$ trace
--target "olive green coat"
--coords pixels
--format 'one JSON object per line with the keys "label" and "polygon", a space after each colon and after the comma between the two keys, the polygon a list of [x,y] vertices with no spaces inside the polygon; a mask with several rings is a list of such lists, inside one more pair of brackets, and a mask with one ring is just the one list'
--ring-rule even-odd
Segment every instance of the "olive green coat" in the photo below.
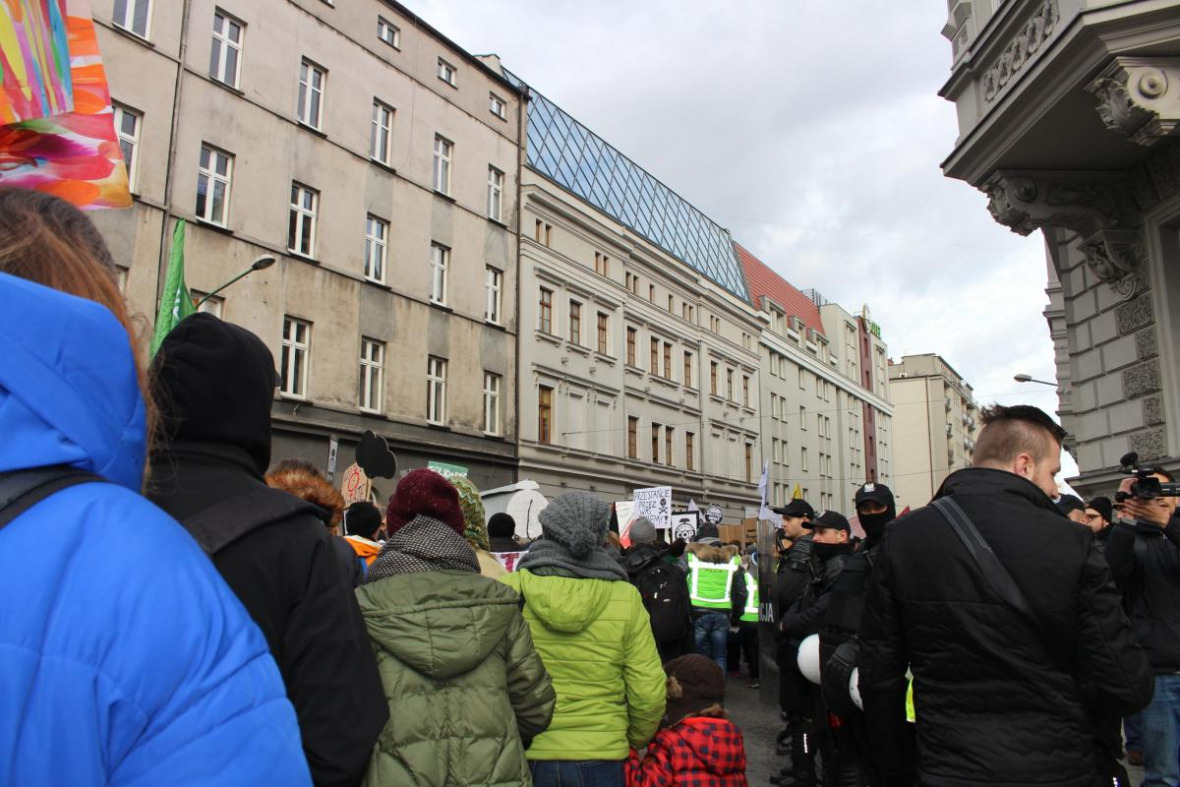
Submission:
{"label": "olive green coat", "polygon": [[364,782],[366,786],[531,785],[523,740],[531,740],[548,726],[555,706],[554,689],[538,655],[520,611],[517,594],[504,585],[471,572],[435,571],[389,576],[357,589],[358,601],[374,648],[391,717],[378,738]]}
{"label": "olive green coat", "polygon": [[525,601],[525,617],[532,630],[533,640],[557,691],[557,708],[548,730],[534,740],[527,757],[533,760],[627,760],[630,747],[641,748],[653,737],[665,712],[666,680],[652,634],[649,618],[638,592],[629,582],[554,576],[538,576],[525,569],[505,576],[501,581],[519,590]]}

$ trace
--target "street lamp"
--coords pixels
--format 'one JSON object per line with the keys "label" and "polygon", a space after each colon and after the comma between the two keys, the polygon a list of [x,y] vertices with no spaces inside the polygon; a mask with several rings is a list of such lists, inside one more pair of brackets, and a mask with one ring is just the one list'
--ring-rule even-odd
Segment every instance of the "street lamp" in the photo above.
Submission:
{"label": "street lamp", "polygon": [[1057,383],[1036,379],[1025,373],[1019,373],[1014,376],[1015,381],[1023,383],[1031,382],[1050,386],[1055,388],[1057,387]]}
{"label": "street lamp", "polygon": [[219,286],[204,296],[196,303],[195,308],[197,310],[208,300],[215,295],[239,280],[252,273],[270,267],[276,262],[276,258],[272,255],[261,255],[254,260],[249,268]]}

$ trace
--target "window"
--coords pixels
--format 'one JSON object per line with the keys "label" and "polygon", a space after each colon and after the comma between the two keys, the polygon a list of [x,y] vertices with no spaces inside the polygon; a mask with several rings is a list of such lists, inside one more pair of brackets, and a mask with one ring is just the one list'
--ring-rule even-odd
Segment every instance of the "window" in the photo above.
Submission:
{"label": "window", "polygon": [[443,194],[450,194],[451,182],[451,167],[454,144],[442,137],[436,134],[434,144],[433,173],[433,189]]}
{"label": "window", "polygon": [[710,362],[710,393],[715,396],[718,395],[718,362]]}
{"label": "window", "polygon": [[665,427],[664,433],[665,441],[665,463],[670,466],[673,465],[673,452],[674,428],[669,426],[670,427]]}
{"label": "window", "polygon": [[695,435],[691,432],[685,432],[685,466],[690,471],[694,469]]}
{"label": "window", "polygon": [[799,409],[799,429],[806,431],[807,427],[806,418],[806,407],[800,404]]}
{"label": "window", "polygon": [[137,158],[140,127],[142,115],[119,104],[113,104],[114,114],[114,126],[127,170],[129,187],[132,192],[136,192]]}
{"label": "window", "polygon": [[379,283],[384,283],[385,278],[387,247],[389,228],[388,222],[370,214],[366,218],[364,273],[365,279]]}
{"label": "window", "polygon": [[212,42],[209,73],[212,78],[236,89],[239,83],[241,54],[244,28],[243,23],[217,9],[214,16]]}
{"label": "window", "polygon": [[568,338],[570,342],[576,345],[581,345],[581,304],[575,301],[570,301],[569,306],[569,333]]}
{"label": "window", "polygon": [[308,60],[303,58],[301,65],[297,115],[300,122],[317,130],[321,130],[322,120],[322,108],[323,96],[326,78],[326,72]]}
{"label": "window", "polygon": [[427,419],[428,423],[439,425],[444,424],[446,419],[446,396],[447,360],[433,356],[428,356],[427,388]]}
{"label": "window", "polygon": [[655,285],[649,285],[649,301],[653,303],[655,302],[655,297],[656,289]]}
{"label": "window", "polygon": [[[129,269],[122,266],[116,265],[116,275],[117,285],[120,292],[125,294],[129,273]],[[191,289],[189,294],[192,294]]]}
{"label": "window", "polygon": [[714,316],[710,316],[710,330],[715,333],[719,334],[721,326],[719,317]]}
{"label": "window", "polygon": [[497,117],[503,120],[507,120],[507,109],[505,101],[495,94],[490,92],[489,97],[489,111]]}
{"label": "window", "polygon": [[485,312],[485,321],[499,325],[501,320],[503,272],[491,266],[487,266],[485,280],[486,295]]}
{"label": "window", "polygon": [[552,335],[552,320],[553,312],[552,308],[553,294],[550,290],[541,287],[539,299],[539,314],[538,329],[543,333]]}
{"label": "window", "polygon": [[535,235],[535,239],[538,243],[542,243],[546,246],[549,246],[551,242],[551,234],[552,226],[539,219],[536,222]]}
{"label": "window", "polygon": [[659,363],[660,341],[653,337],[650,341],[650,358],[649,373],[653,375],[658,375],[659,371]]}
{"label": "window", "polygon": [[734,371],[731,369],[726,369],[726,388],[727,392],[726,397],[729,401],[735,401],[734,396]]}
{"label": "window", "polygon": [[631,327],[627,327],[626,332],[626,363],[633,367],[637,366],[637,345],[638,329]]}
{"label": "window", "polygon": [[672,365],[672,345],[669,343],[664,343],[663,348],[663,377],[671,381],[672,377],[671,371]]}
{"label": "window", "polygon": [[743,375],[742,385],[743,393],[743,404],[748,407],[750,406],[750,376]]}
{"label": "window", "polygon": [[437,72],[438,78],[453,87],[457,87],[457,72],[456,68],[444,59],[440,57],[437,62]]}
{"label": "window", "polygon": [[307,257],[313,257],[315,250],[315,237],[319,192],[296,183],[292,183],[288,243],[288,250]]}
{"label": "window", "polygon": [[609,316],[602,312],[597,313],[597,352],[604,355],[608,355],[609,321]]}
{"label": "window", "polygon": [[280,391],[284,395],[297,398],[305,398],[307,389],[307,369],[309,360],[311,323],[289,317],[284,317],[284,322],[281,355]]}
{"label": "window", "polygon": [[629,272],[625,273],[625,287],[633,294],[638,295],[638,289],[639,277]]}
{"label": "window", "polygon": [[552,441],[553,405],[553,388],[541,385],[538,389],[538,442],[549,445]]}
{"label": "window", "polygon": [[747,483],[753,482],[753,443],[745,443],[745,479]]}
{"label": "window", "polygon": [[660,432],[661,428],[659,424],[653,422],[651,428],[651,460],[654,465],[660,462],[659,456],[660,452]]}
{"label": "window", "polygon": [[501,433],[500,420],[500,396],[502,379],[500,375],[485,371],[483,395],[484,401],[484,411],[483,430],[485,434],[496,436]]}
{"label": "window", "polygon": [[502,221],[502,198],[504,183],[504,173],[494,167],[489,166],[488,175],[488,197],[487,212],[488,218],[498,222]]}
{"label": "window", "polygon": [[808,451],[806,447],[801,447],[800,451],[801,451],[800,457],[801,461],[801,468],[803,472],[809,472],[808,459]]}
{"label": "window", "polygon": [[377,33],[380,40],[396,49],[400,49],[400,29],[383,17],[379,17],[378,22]]}
{"label": "window", "polygon": [[115,0],[112,20],[115,25],[146,39],[148,34],[150,19],[151,0]]}
{"label": "window", "polygon": [[361,410],[371,412],[380,412],[382,408],[383,396],[383,368],[385,349],[385,343],[370,339],[362,338],[358,388],[358,403]]}
{"label": "window", "polygon": [[817,375],[815,379],[816,387],[816,395],[817,399],[824,399],[824,380]]}
{"label": "window", "polygon": [[198,312],[207,313],[220,318],[222,317],[222,313],[224,301],[222,298],[215,296],[206,298],[207,294],[202,291],[190,289],[189,294]]}
{"label": "window", "polygon": [[232,175],[233,157],[229,154],[203,144],[200,155],[196,201],[196,214],[201,219],[220,226],[225,226],[228,219],[229,198]]}
{"label": "window", "polygon": [[798,368],[798,386],[801,390],[805,389],[805,372],[802,368]]}
{"label": "window", "polygon": [[431,247],[431,292],[430,299],[433,304],[445,305],[447,300],[448,276],[450,249],[436,242],[432,242]]}
{"label": "window", "polygon": [[609,276],[609,258],[604,254],[595,251],[595,272],[603,276]]}
{"label": "window", "polygon": [[637,445],[639,422],[639,417],[628,416],[628,458],[637,459]]}
{"label": "window", "polygon": [[671,313],[674,311],[674,296],[669,293],[668,300],[668,312]]}
{"label": "window", "polygon": [[683,358],[683,382],[686,387],[695,388],[693,381],[693,363],[694,357],[692,352],[685,351]]}
{"label": "window", "polygon": [[370,158],[386,166],[390,165],[391,155],[392,128],[394,116],[394,109],[374,98],[371,121]]}

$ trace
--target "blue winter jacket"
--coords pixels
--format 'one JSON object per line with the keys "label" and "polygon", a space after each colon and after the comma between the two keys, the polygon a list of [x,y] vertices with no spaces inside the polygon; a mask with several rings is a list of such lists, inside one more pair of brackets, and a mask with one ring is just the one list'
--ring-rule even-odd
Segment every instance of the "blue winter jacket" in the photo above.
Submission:
{"label": "blue winter jacket", "polygon": [[76,485],[39,502],[0,531],[0,787],[31,785],[305,785],[311,783],[294,712],[263,636],[207,558],[183,528],[140,495],[145,453],[144,408],[127,333],[109,311],[99,305],[0,273],[0,472],[63,463],[96,473],[111,482]]}

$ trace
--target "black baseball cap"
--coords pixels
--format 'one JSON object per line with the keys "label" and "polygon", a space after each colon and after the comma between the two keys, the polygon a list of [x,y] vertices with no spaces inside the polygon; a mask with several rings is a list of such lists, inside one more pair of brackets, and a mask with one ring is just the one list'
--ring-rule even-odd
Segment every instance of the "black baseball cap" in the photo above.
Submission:
{"label": "black baseball cap", "polygon": [[1056,503],[1058,510],[1063,514],[1068,516],[1071,512],[1076,510],[1080,511],[1084,511],[1086,507],[1085,503],[1079,498],[1073,495],[1067,494],[1063,494]]}
{"label": "black baseball cap", "polygon": [[826,511],[817,518],[809,522],[804,523],[803,528],[812,530],[821,529],[835,529],[842,530],[851,534],[851,527],[848,519],[838,512],[832,511]]}
{"label": "black baseball cap", "polygon": [[792,499],[787,505],[771,509],[772,511],[782,516],[815,518],[815,512],[811,505],[804,500],[800,499]]}
{"label": "black baseball cap", "polygon": [[862,502],[871,501],[887,507],[894,505],[894,497],[892,491],[885,485],[877,483],[867,483],[859,487],[855,495],[855,505],[858,509]]}

